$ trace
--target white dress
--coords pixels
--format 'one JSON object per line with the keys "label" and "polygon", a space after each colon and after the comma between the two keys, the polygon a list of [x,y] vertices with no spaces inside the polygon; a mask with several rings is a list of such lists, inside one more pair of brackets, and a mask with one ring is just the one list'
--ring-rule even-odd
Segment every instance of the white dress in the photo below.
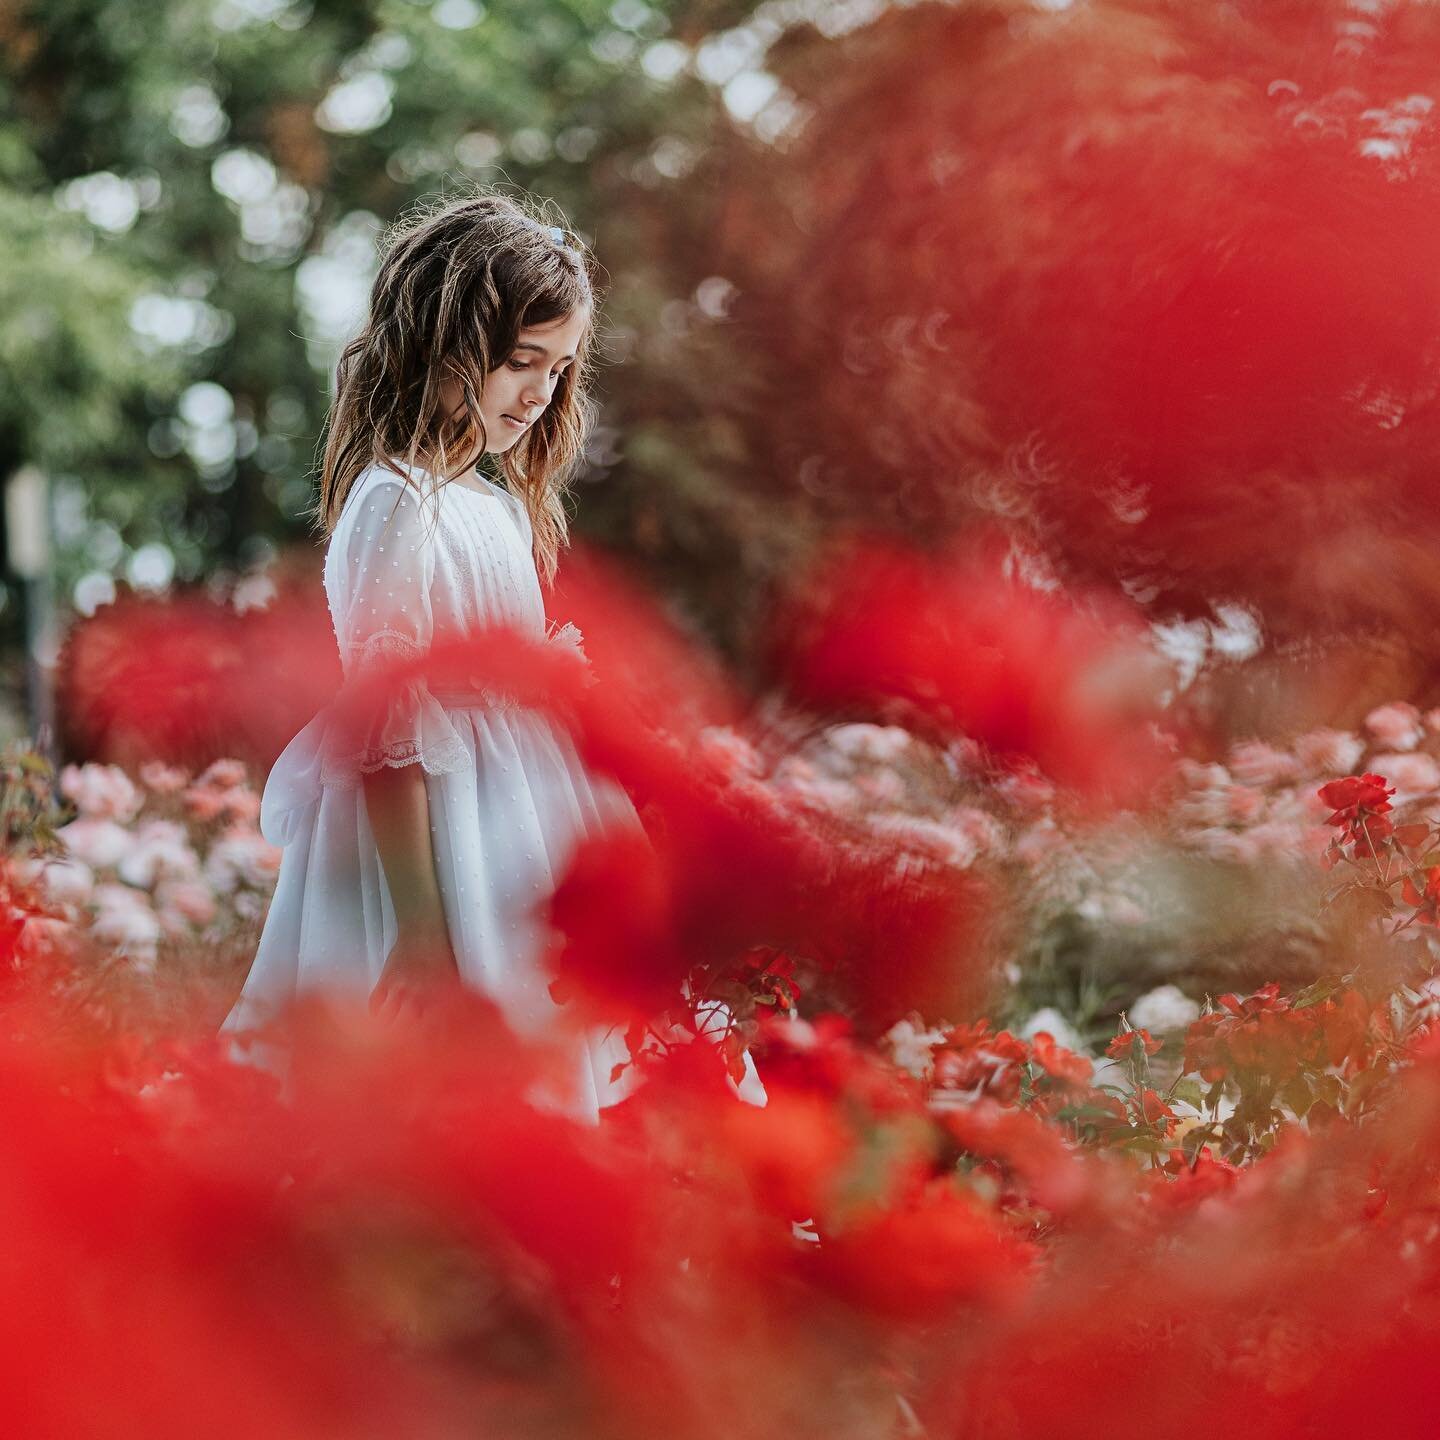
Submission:
{"label": "white dress", "polygon": [[[611,825],[639,824],[631,801],[613,780],[587,772],[567,731],[538,710],[478,695],[432,694],[422,678],[387,693],[385,712],[361,731],[335,724],[335,706],[327,706],[294,738],[275,763],[264,787],[260,821],[263,836],[283,850],[278,879],[251,971],[221,1031],[234,1033],[265,1023],[302,989],[324,987],[369,996],[397,936],[393,906],[368,818],[361,776],[382,767],[419,763],[424,770],[438,883],[447,927],[463,982],[492,998],[515,1033],[546,1042],[565,1033],[544,966],[544,920],[532,908],[555,888],[577,840]],[[438,486],[428,472],[394,462],[411,480],[373,464],[354,483],[327,546],[324,583],[346,682],[385,662],[422,656],[436,635],[465,634],[499,622],[537,640],[546,639],[546,620],[526,507],[504,488],[482,479],[483,491],[455,482]],[[634,1065],[612,1084],[611,1067],[629,1056],[619,1028],[594,1027],[573,1039],[573,1087],[564,1094],[534,1093],[533,1101],[591,1122],[634,1087]],[[750,1103],[765,1104],[765,1091],[747,1055],[745,1077],[731,1089]],[[726,1012],[707,1006],[706,1030]],[[236,1047],[236,1057],[266,1062]]]}

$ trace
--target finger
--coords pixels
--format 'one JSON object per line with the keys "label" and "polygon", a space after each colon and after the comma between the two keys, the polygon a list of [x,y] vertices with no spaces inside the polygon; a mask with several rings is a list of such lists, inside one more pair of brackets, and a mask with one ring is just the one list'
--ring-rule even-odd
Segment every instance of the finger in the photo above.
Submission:
{"label": "finger", "polygon": [[392,981],[385,985],[376,1013],[378,1018],[387,1023],[393,1022],[399,1013],[403,1003],[403,987]]}

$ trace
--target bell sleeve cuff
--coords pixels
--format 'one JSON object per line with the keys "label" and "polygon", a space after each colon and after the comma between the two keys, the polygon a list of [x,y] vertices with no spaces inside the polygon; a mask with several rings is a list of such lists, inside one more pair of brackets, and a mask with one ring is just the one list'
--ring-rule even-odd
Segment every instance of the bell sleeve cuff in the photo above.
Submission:
{"label": "bell sleeve cuff", "polygon": [[[323,749],[320,784],[348,788],[359,784],[362,776],[383,769],[418,764],[431,775],[459,773],[474,767],[474,758],[441,703],[432,695],[426,676],[416,673],[414,665],[426,652],[410,638],[392,631],[369,636],[351,663],[347,680],[331,709],[331,720]],[[387,671],[398,672],[388,680]]]}

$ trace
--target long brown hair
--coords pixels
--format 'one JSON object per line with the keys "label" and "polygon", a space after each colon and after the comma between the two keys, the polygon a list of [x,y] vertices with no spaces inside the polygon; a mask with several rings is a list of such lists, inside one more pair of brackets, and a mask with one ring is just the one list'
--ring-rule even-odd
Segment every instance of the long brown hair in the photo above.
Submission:
{"label": "long brown hair", "polygon": [[[326,537],[333,531],[352,485],[368,466],[401,457],[413,468],[422,449],[430,455],[424,468],[442,476],[473,466],[486,451],[487,439],[477,403],[487,375],[510,357],[522,328],[554,322],[584,309],[590,317],[572,363],[561,373],[550,403],[520,442],[497,458],[506,487],[524,503],[531,522],[537,570],[546,586],[553,582],[559,550],[568,540],[568,520],[562,503],[596,414],[587,389],[597,293],[593,259],[583,245],[544,209],[529,210],[505,194],[484,190],[409,211],[392,225],[371,291],[366,322],[338,359],[335,398],[328,417],[319,500],[312,514]],[[441,388],[447,377],[457,381],[466,402],[455,418],[441,413]]]}

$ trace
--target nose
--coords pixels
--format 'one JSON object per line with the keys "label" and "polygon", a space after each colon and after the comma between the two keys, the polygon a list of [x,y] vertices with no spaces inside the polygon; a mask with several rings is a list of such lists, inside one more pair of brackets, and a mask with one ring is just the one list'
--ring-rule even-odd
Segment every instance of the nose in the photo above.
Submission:
{"label": "nose", "polygon": [[555,387],[558,382],[558,378],[547,375],[543,382],[532,382],[526,386],[522,394],[523,401],[527,406],[543,408],[549,404]]}

